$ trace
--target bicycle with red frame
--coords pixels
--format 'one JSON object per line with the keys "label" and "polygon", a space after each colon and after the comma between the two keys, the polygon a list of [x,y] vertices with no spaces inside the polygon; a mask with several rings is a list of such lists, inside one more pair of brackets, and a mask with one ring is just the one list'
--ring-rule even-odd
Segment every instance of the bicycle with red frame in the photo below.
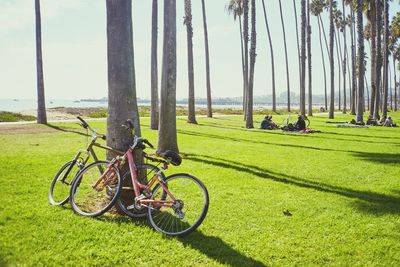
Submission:
{"label": "bicycle with red frame", "polygon": [[[105,213],[117,202],[120,209],[132,217],[139,217],[147,214],[148,221],[155,230],[171,236],[183,236],[195,230],[202,222],[207,214],[209,203],[209,197],[207,189],[199,179],[191,175],[184,173],[175,174],[165,177],[163,171],[168,169],[170,164],[177,166],[181,164],[182,159],[178,154],[172,151],[167,151],[160,154],[160,158],[152,158],[145,154],[149,158],[162,164],[160,168],[147,164],[148,168],[141,165],[136,165],[133,158],[133,154],[136,149],[145,149],[147,145],[153,149],[152,145],[147,139],[134,135],[132,143],[124,155],[116,157],[109,163],[100,177],[96,165],[83,169],[72,185],[70,193],[70,202],[73,209],[81,215],[96,217]],[[131,186],[123,186],[123,180],[120,174],[121,167],[127,160],[129,168],[129,175],[123,175],[132,179]],[[121,192],[132,195],[133,203],[129,205],[119,198]],[[131,122],[127,120],[127,125],[123,125],[127,130],[132,131],[133,127]],[[143,180],[141,172],[148,174],[151,169],[151,174]]]}

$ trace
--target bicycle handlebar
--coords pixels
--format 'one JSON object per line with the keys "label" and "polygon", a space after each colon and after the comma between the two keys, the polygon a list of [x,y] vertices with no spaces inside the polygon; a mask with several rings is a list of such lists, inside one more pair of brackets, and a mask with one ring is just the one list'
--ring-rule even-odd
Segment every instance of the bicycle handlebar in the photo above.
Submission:
{"label": "bicycle handlebar", "polygon": [[81,126],[86,129],[90,130],[94,136],[99,137],[103,139],[104,140],[106,140],[106,135],[98,133],[96,130],[92,129],[89,125],[84,119],[79,116],[77,116],[77,119],[81,121],[82,122]]}

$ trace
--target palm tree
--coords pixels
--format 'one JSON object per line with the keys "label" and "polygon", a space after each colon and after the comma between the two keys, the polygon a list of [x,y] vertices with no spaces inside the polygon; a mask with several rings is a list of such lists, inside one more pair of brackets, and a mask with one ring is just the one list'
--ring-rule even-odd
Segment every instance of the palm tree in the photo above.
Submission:
{"label": "palm tree", "polygon": [[288,59],[287,52],[286,35],[285,28],[282,10],[281,1],[282,0],[279,0],[279,4],[281,21],[283,34],[284,45],[285,53],[286,71],[287,92],[287,104],[288,112],[290,112],[290,79],[289,72]]}
{"label": "palm tree", "polygon": [[334,14],[335,32],[335,36],[336,50],[338,62],[338,89],[338,109],[341,110],[341,74],[342,72],[341,67],[342,61],[341,46],[340,37],[338,33],[341,26],[341,12],[334,5],[334,9],[333,14]]}
{"label": "palm tree", "polygon": [[189,91],[188,102],[188,123],[197,124],[195,113],[195,103],[194,84],[193,49],[193,38],[192,17],[191,4],[191,0],[185,0],[184,4],[185,10],[184,25],[186,25],[187,35],[187,42],[188,64],[188,80],[189,88],[188,93]]}
{"label": "palm tree", "polygon": [[237,17],[238,18],[240,19],[238,20],[241,44],[241,58],[242,66],[243,86],[243,111],[245,111],[245,101],[246,95],[245,80],[247,79],[245,75],[244,64],[244,56],[243,37],[242,22],[241,17],[243,14],[242,0],[230,0],[227,7],[227,10],[229,14],[233,14],[233,15],[235,21]]}
{"label": "palm tree", "polygon": [[45,102],[44,86],[43,69],[42,51],[41,30],[41,19],[40,4],[40,0],[35,0],[35,4],[36,26],[36,55],[37,77],[37,98],[38,96],[37,105],[38,103],[37,110],[37,123],[43,124],[47,124],[47,120]]}
{"label": "palm tree", "polygon": [[320,15],[323,11],[324,7],[324,2],[320,0],[313,0],[311,3],[310,7],[311,11],[310,9],[312,15],[316,16],[318,24],[319,36],[320,47],[322,60],[323,69],[324,81],[324,94],[325,94],[324,98],[325,106],[325,110],[327,110],[328,109],[327,104],[327,82],[326,75],[325,58],[322,41],[322,35],[321,28]]}
{"label": "palm tree", "polygon": [[262,1],[263,9],[265,22],[267,31],[270,49],[271,59],[272,79],[272,109],[275,113],[276,111],[276,99],[275,80],[275,72],[274,55],[271,37],[269,27],[265,5],[265,1],[263,0]]}
{"label": "palm tree", "polygon": [[357,111],[357,115],[356,122],[363,122],[364,101],[364,75],[365,71],[364,62],[364,45],[363,22],[363,0],[357,0],[357,22],[358,44],[358,92]]}
{"label": "palm tree", "polygon": [[158,129],[159,117],[158,89],[158,61],[157,56],[158,22],[158,0],[153,0],[152,5],[152,25],[151,48],[151,121],[150,125],[151,129],[156,130]]}
{"label": "palm tree", "polygon": [[[120,127],[127,119],[132,119],[134,126],[136,135],[141,136],[136,94],[133,42],[131,1],[120,1],[106,0],[107,20],[107,48],[108,70],[108,104],[107,127],[107,142],[108,146],[124,151],[128,148],[132,139],[131,133]],[[107,157],[113,157],[110,153]]]}
{"label": "palm tree", "polygon": [[382,115],[386,117],[387,117],[388,107],[387,108],[388,98],[388,69],[389,53],[388,49],[389,45],[389,10],[388,12],[389,7],[388,0],[384,0],[384,30],[383,37],[384,41],[383,54],[384,55],[383,60],[383,100]]}
{"label": "palm tree", "polygon": [[162,67],[161,90],[160,117],[157,153],[161,153],[167,150],[178,152],[176,124],[176,0],[164,0],[164,15],[163,54]]}
{"label": "palm tree", "polygon": [[300,81],[301,83],[300,90],[301,94],[301,99],[300,104],[301,102],[300,110],[301,114],[305,114],[305,71],[306,51],[306,27],[307,23],[306,16],[306,2],[305,0],[301,0],[301,77]]}
{"label": "palm tree", "polygon": [[334,62],[333,58],[334,48],[334,34],[335,30],[334,27],[333,6],[333,0],[328,0],[329,2],[329,7],[330,27],[329,36],[330,66],[330,76],[331,82],[330,84],[331,88],[330,97],[329,118],[332,119],[334,118]]}
{"label": "palm tree", "polygon": [[312,69],[311,50],[311,34],[310,15],[310,5],[309,0],[307,0],[307,52],[308,72],[308,116],[312,116]]}
{"label": "palm tree", "polygon": [[203,21],[204,39],[205,47],[206,67],[206,74],[207,94],[207,117],[212,117],[212,107],[211,90],[210,73],[209,54],[208,33],[207,24],[206,13],[205,0],[201,0],[202,6]]}
{"label": "palm tree", "polygon": [[256,4],[255,0],[251,0],[251,45],[249,53],[250,53],[250,60],[249,79],[247,97],[246,105],[247,103],[246,114],[246,128],[254,128],[253,123],[253,95],[254,75],[256,55]]}
{"label": "palm tree", "polygon": [[245,84],[244,82],[245,90],[245,98],[244,103],[245,101],[244,119],[246,120],[247,116],[247,112],[248,88],[249,88],[248,84],[249,80],[248,81],[249,73],[249,56],[248,52],[249,30],[249,24],[248,26],[249,18],[249,13],[248,15],[249,9],[249,0],[242,0],[243,14],[243,34],[244,62],[244,70]]}
{"label": "palm tree", "polygon": [[[301,66],[301,57],[299,40],[298,25],[297,13],[296,0],[293,0],[294,16],[295,19],[296,35],[297,49],[298,59],[299,77],[300,85],[301,83],[302,76],[301,71],[302,71]],[[302,95],[301,87],[300,90],[300,106],[304,105],[301,102],[303,98]]]}
{"label": "palm tree", "polygon": [[345,1],[342,1],[343,18],[342,21],[342,30],[344,43],[343,52],[343,66],[342,64],[343,76],[343,114],[346,114],[347,112],[347,104],[346,85],[346,72],[347,52],[347,48],[346,29],[346,19],[345,21],[346,16]]}
{"label": "palm tree", "polygon": [[381,27],[382,21],[381,2],[380,0],[376,0],[376,19],[375,23],[376,27],[376,51],[377,49],[376,58],[375,78],[376,84],[375,101],[374,108],[374,112],[373,114],[375,119],[378,119],[379,117],[380,100],[381,92],[380,88],[381,86],[381,70],[382,64],[381,43]]}

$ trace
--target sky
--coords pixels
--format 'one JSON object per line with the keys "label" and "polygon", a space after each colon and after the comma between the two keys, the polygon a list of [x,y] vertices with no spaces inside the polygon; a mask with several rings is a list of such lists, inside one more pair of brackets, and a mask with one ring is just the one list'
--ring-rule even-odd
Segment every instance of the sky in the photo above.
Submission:
{"label": "sky", "polygon": [[[107,64],[106,9],[104,0],[41,0],[43,61],[45,93],[47,99],[67,99],[100,98],[107,96]],[[0,99],[36,99],[35,13],[33,0],[0,0]],[[206,0],[210,53],[211,85],[213,98],[242,96],[242,82],[239,25],[226,10],[227,0]],[[141,99],[150,97],[151,0],[132,0],[132,7],[137,95]],[[262,9],[261,1],[257,1],[257,54],[255,72],[254,95],[269,95],[272,91],[269,47]],[[276,75],[276,89],[278,95],[286,91],[286,76],[283,37],[278,0],[266,0],[266,6],[274,51]],[[202,21],[201,1],[192,0],[192,6],[194,34],[193,39],[194,46],[195,94],[198,99],[206,96],[204,41]],[[186,39],[186,30],[183,24],[184,8],[184,0],[177,0],[177,99],[186,98],[188,89]],[[283,0],[282,5],[287,41],[291,91],[298,93],[299,89],[298,64],[293,1]],[[324,87],[321,56],[316,18],[312,16],[312,53],[313,77],[312,82],[314,94],[323,94]],[[161,79],[162,17],[162,1],[160,0],[159,11],[159,42],[158,47],[159,69],[159,79]],[[400,10],[400,4],[396,1],[391,3],[391,16]],[[328,28],[328,17],[325,12],[322,19]],[[299,18],[300,16],[300,1],[296,0]],[[366,51],[370,50],[366,43]]]}

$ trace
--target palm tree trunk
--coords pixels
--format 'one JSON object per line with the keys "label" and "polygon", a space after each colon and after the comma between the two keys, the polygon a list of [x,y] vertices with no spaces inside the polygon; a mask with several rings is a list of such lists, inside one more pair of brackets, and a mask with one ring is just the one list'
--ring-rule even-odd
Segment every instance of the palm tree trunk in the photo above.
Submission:
{"label": "palm tree trunk", "polygon": [[[107,47],[108,69],[108,104],[107,127],[107,145],[118,150],[124,151],[128,148],[132,140],[131,133],[120,126],[128,119],[133,120],[134,127],[136,136],[141,134],[140,127],[139,116],[136,97],[135,70],[134,63],[133,37],[132,22],[132,10],[130,1],[120,1],[106,0],[107,18]],[[114,155],[108,154],[108,159]]]}
{"label": "palm tree trunk", "polygon": [[351,110],[351,114],[354,115],[356,114],[356,109],[357,89],[357,81],[356,76],[357,78],[356,63],[356,54],[355,37],[356,39],[355,32],[354,11],[355,10],[351,9],[351,36],[352,62],[352,89]]}
{"label": "palm tree trunk", "polygon": [[161,90],[160,118],[157,153],[161,153],[167,150],[178,152],[176,124],[176,47],[176,0],[164,0],[164,13],[163,54],[162,67]]}
{"label": "palm tree trunk", "polygon": [[158,91],[158,60],[157,56],[158,36],[158,0],[153,0],[152,5],[152,26],[151,49],[151,121],[150,125],[151,129],[156,130],[158,129],[159,119],[159,114]]}
{"label": "palm tree trunk", "polygon": [[369,19],[370,17],[371,31],[371,38],[370,36],[371,43],[371,47],[370,52],[371,56],[371,61],[370,65],[371,67],[370,71],[371,81],[371,90],[370,107],[369,111],[370,115],[374,114],[375,107],[376,89],[376,52],[377,54],[376,45],[376,29],[375,25],[376,17],[376,12],[375,1],[373,0],[370,4],[370,14]]}
{"label": "palm tree trunk", "polygon": [[396,58],[394,52],[393,54],[393,64],[394,80],[394,88],[395,86],[394,91],[394,111],[397,111],[398,108],[397,103],[397,87],[396,70]]}
{"label": "palm tree trunk", "polygon": [[305,114],[305,75],[306,47],[306,29],[307,25],[306,14],[306,2],[305,0],[301,0],[301,78],[300,80],[301,84],[300,88],[301,92],[301,101],[300,112],[301,114]]}
{"label": "palm tree trunk", "polygon": [[321,31],[321,27],[319,19],[317,18],[319,33],[320,48],[321,52],[322,62],[323,67],[324,83],[324,90],[325,98],[324,96],[325,104],[325,110],[327,110],[327,86],[326,71],[325,62],[325,58],[323,50]]}
{"label": "palm tree trunk", "polygon": [[382,63],[381,44],[381,23],[382,19],[381,12],[381,2],[380,0],[376,0],[376,44],[377,48],[376,59],[376,67],[375,72],[376,70],[375,78],[376,76],[376,88],[375,101],[374,114],[374,118],[377,119],[379,118],[380,98],[381,94],[381,67]]}
{"label": "palm tree trunk", "polygon": [[197,124],[195,113],[195,97],[194,84],[193,49],[193,38],[192,17],[191,4],[191,0],[184,0],[185,11],[184,24],[186,25],[187,37],[187,43],[188,65],[188,83],[189,87],[188,94],[188,123]]}
{"label": "palm tree trunk", "polygon": [[45,102],[44,84],[43,71],[42,49],[41,28],[41,19],[40,4],[40,0],[35,0],[35,7],[36,29],[36,56],[37,78],[37,123],[43,124],[47,124],[47,120]]}
{"label": "palm tree trunk", "polygon": [[242,24],[241,15],[239,15],[239,27],[240,31],[241,49],[241,55],[242,67],[243,85],[243,102],[242,100],[243,106],[243,110],[244,112],[246,108],[245,104],[246,94],[245,80],[247,79],[245,75],[244,55],[243,39],[243,35]]}
{"label": "palm tree trunk", "polygon": [[387,118],[388,108],[388,62],[389,56],[388,45],[389,39],[388,41],[389,33],[389,27],[388,0],[384,0],[384,31],[383,36],[384,40],[383,55],[384,53],[383,64],[383,78],[382,76],[383,84],[383,100],[382,115]]}
{"label": "palm tree trunk", "polygon": [[[347,51],[347,47],[346,30],[346,26],[344,26],[343,29],[343,38],[344,42],[343,53],[343,63],[342,67],[343,73],[343,114],[346,114],[347,112],[347,106],[346,83],[346,71]],[[345,19],[346,18],[345,1],[342,1],[343,18]]]}
{"label": "palm tree trunk", "polygon": [[363,17],[362,8],[363,0],[358,0],[357,9],[357,21],[358,43],[358,71],[359,69],[358,76],[358,91],[357,112],[357,116],[356,121],[359,122],[363,122],[364,100],[364,44],[363,21]]}
{"label": "palm tree trunk", "polygon": [[249,79],[248,81],[249,73],[249,51],[248,47],[249,35],[249,24],[248,26],[249,18],[249,13],[248,15],[249,10],[248,3],[249,5],[249,0],[243,0],[242,4],[243,8],[243,38],[244,46],[243,44],[244,50],[244,62],[245,68],[244,66],[245,82],[245,93],[246,91],[245,98],[245,106],[246,106],[244,114],[244,119],[246,122],[247,114],[247,110],[248,102],[247,104],[248,98],[248,92],[249,84],[248,86]]}
{"label": "palm tree trunk", "polygon": [[368,82],[366,76],[364,75],[365,82],[367,93],[367,100],[368,110],[370,110],[370,104],[369,89]]}
{"label": "palm tree trunk", "polygon": [[330,39],[329,43],[330,65],[330,81],[331,81],[330,85],[331,87],[330,98],[329,119],[333,119],[334,117],[334,61],[333,57],[334,51],[334,35],[335,28],[334,30],[333,13],[333,1],[331,0],[329,2],[330,24],[329,39]]}
{"label": "palm tree trunk", "polygon": [[255,69],[256,51],[256,4],[255,0],[251,0],[251,38],[250,59],[249,82],[248,92],[247,96],[248,96],[247,102],[246,117],[246,128],[254,128],[253,123],[253,96],[254,74]]}
{"label": "palm tree trunk", "polygon": [[270,49],[271,59],[272,79],[272,108],[273,112],[276,112],[276,99],[275,80],[275,72],[274,55],[272,41],[270,33],[269,27],[265,5],[265,1],[263,0],[262,1],[263,8],[265,23],[267,31]]}
{"label": "palm tree trunk", "polygon": [[341,59],[341,55],[340,53],[341,49],[339,45],[337,30],[336,26],[335,29],[335,35],[336,51],[338,63],[338,109],[341,110],[341,64],[342,60]]}
{"label": "palm tree trunk", "polygon": [[[299,77],[300,85],[301,83],[302,76],[301,71],[302,71],[301,66],[301,59],[300,48],[299,39],[298,26],[297,11],[296,4],[296,0],[293,0],[294,13],[295,19],[296,35],[297,49],[298,59]],[[303,100],[302,94],[301,87],[300,90],[300,106],[302,106],[302,98]]]}
{"label": "palm tree trunk", "polygon": [[390,108],[393,112],[393,103],[392,99],[393,95],[392,88],[392,79],[391,68],[389,62],[388,63],[388,69],[389,79],[388,77],[389,83],[389,91],[390,95],[389,98],[390,104]]}
{"label": "palm tree trunk", "polygon": [[288,63],[287,48],[286,39],[286,35],[284,21],[282,11],[281,0],[279,0],[280,14],[282,27],[284,43],[285,54],[286,70],[287,91],[287,108],[289,113],[291,111],[290,98],[290,80]]}
{"label": "palm tree trunk", "polygon": [[329,59],[329,61],[331,57],[330,54],[329,47],[326,35],[325,29],[322,18],[321,19],[321,15],[318,15],[319,21],[320,21],[323,34],[326,48]]}
{"label": "palm tree trunk", "polygon": [[201,0],[202,6],[203,23],[204,35],[205,48],[206,64],[206,73],[207,93],[207,117],[212,117],[212,108],[211,89],[210,74],[209,53],[208,35],[207,22],[206,15],[205,0]]}
{"label": "palm tree trunk", "polygon": [[308,116],[312,116],[313,115],[312,110],[312,73],[311,46],[311,33],[310,14],[310,8],[309,1],[311,0],[307,0],[307,52],[308,72]]}

